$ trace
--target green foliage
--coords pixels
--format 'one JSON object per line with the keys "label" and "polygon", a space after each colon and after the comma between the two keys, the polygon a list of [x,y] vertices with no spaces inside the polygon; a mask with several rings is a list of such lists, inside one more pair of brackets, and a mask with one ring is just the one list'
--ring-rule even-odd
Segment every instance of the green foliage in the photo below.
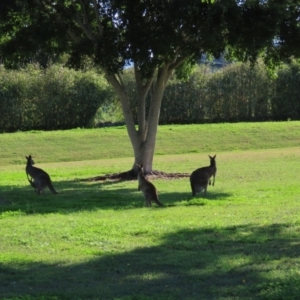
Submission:
{"label": "green foliage", "polygon": [[[299,88],[299,75],[300,65],[298,61],[294,61],[290,64],[286,64],[282,69],[277,69],[276,77],[271,77],[268,70],[262,63],[258,63],[253,67],[245,63],[234,63],[215,72],[211,72],[210,67],[201,65],[197,67],[188,80],[183,82],[174,78],[170,82],[165,91],[161,108],[160,119],[161,124],[174,124],[217,122],[257,121],[268,120],[299,120],[300,116],[299,107],[299,98],[297,95]],[[128,94],[131,100],[133,115],[137,116],[137,96],[135,82],[131,72],[126,77],[126,83],[128,87]]]}
{"label": "green foliage", "polygon": [[[160,114],[160,124],[175,124],[215,122],[224,122],[274,120],[300,119],[298,91],[300,63],[294,60],[291,64],[287,64],[277,71],[277,77],[270,77],[267,69],[260,62],[253,68],[246,64],[235,63],[215,72],[207,65],[201,65],[196,68],[188,80],[183,82],[174,77],[170,81],[165,91]],[[59,65],[53,65],[44,70],[29,64],[27,68],[16,71],[9,71],[1,67],[0,72],[1,88],[0,95],[0,127],[2,131],[7,131],[41,129],[60,129],[92,126],[106,122],[118,122],[123,120],[120,104],[110,88],[102,76],[92,71],[78,72],[70,70]],[[136,85],[133,70],[129,69],[124,72],[124,83],[126,87],[126,92],[130,100],[133,114],[136,121],[138,111]],[[150,104],[150,96],[146,102],[148,108]]]}
{"label": "green foliage", "polygon": [[97,111],[94,118],[94,125],[95,127],[100,126],[107,126],[111,125],[124,124],[124,120],[120,103],[116,100],[114,100],[108,103],[105,103],[102,105],[100,107]]}
{"label": "green foliage", "polygon": [[[55,1],[49,2],[25,0],[21,1],[2,1],[0,18],[0,53],[6,65],[15,66],[17,62],[26,62],[36,59],[41,62],[45,56],[54,57],[60,54],[70,53],[70,62],[75,66],[79,66],[85,56],[91,57],[93,61],[109,72],[118,72],[130,61],[136,62],[144,76],[148,76],[167,61],[171,61],[175,58],[182,60],[198,57],[203,53],[220,54],[229,46],[233,54],[243,60],[249,59],[253,62],[262,51],[269,58],[265,61],[273,61],[283,59],[291,55],[299,56],[299,45],[300,34],[298,14],[298,5],[294,4],[288,0],[278,2],[276,1],[179,1],[133,1],[129,0],[91,1]],[[273,44],[276,37],[278,44]]]}
{"label": "green foliage", "polygon": [[201,66],[190,76],[189,80],[185,82],[181,82],[175,79],[173,79],[167,87],[164,94],[161,110],[160,122],[161,124],[180,123],[199,123],[200,120],[203,119],[205,107],[202,102],[203,100],[203,92],[206,88],[208,82],[208,78],[206,75],[207,70],[205,66]]}
{"label": "green foliage", "polygon": [[290,65],[286,66],[278,72],[274,94],[272,101],[272,113],[276,118],[280,120],[285,119],[300,120],[300,100],[299,96],[300,86],[300,62],[293,61]]}
{"label": "green foliage", "polygon": [[[196,62],[195,59],[188,59],[190,60],[186,60],[184,64],[183,64],[175,70],[176,78],[183,81],[188,81],[188,80],[195,69]],[[197,59],[198,61],[198,58]]]}
{"label": "green foliage", "polygon": [[[216,72],[211,72],[210,67],[201,65],[197,67],[188,80],[183,82],[174,78],[171,79],[169,85],[166,87],[160,113],[160,124],[174,124],[217,122],[257,121],[268,120],[284,120],[291,119],[296,120],[300,119],[298,89],[299,91],[299,74],[300,66],[299,62],[294,61],[290,64],[284,65],[283,69],[278,69],[276,77],[271,77],[267,69],[262,63],[258,63],[253,67],[248,64],[235,63],[221,69]],[[132,71],[127,71],[125,82],[128,88],[127,93],[130,99],[133,113],[137,120],[137,95],[135,82]]]}
{"label": "green foliage", "polygon": [[203,105],[206,109],[206,114],[204,115],[208,120],[215,121],[238,121],[261,120],[270,119],[270,105],[272,94],[272,89],[274,84],[268,76],[264,66],[260,65],[256,65],[253,70],[248,64],[234,64],[214,74],[213,74],[208,82],[204,96],[207,102]]}
{"label": "green foliage", "polygon": [[65,68],[61,65],[51,65],[45,70],[33,65],[29,65],[25,68],[17,71],[8,71],[1,67],[0,74],[1,87],[0,94],[0,131],[8,131],[41,129],[49,130],[82,127],[93,125],[93,119],[97,111],[101,105],[113,99],[113,94],[105,80],[102,76],[92,71],[78,72]]}

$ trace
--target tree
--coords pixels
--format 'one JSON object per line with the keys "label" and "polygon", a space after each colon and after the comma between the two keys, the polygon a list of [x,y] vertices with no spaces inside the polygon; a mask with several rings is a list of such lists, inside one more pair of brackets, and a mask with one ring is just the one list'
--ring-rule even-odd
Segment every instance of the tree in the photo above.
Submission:
{"label": "tree", "polygon": [[[203,53],[217,56],[225,51],[243,60],[255,61],[259,54],[264,53],[266,62],[271,64],[291,54],[298,55],[300,50],[295,44],[300,45],[299,12],[299,0],[293,0],[185,0],[39,0],[2,0],[0,7],[0,53],[6,66],[13,67],[16,63],[25,62],[42,54],[55,56],[64,53],[70,54],[69,64],[73,67],[79,67],[85,57],[90,57],[104,72],[107,80],[112,85],[120,100],[128,133],[134,152],[134,162],[131,172],[136,172],[136,163],[143,163],[146,173],[152,172],[152,168],[161,103],[167,82],[174,73],[181,78],[185,78]],[[138,103],[138,126],[134,122],[124,83],[122,77],[124,68],[129,64],[133,64],[135,75]]]}

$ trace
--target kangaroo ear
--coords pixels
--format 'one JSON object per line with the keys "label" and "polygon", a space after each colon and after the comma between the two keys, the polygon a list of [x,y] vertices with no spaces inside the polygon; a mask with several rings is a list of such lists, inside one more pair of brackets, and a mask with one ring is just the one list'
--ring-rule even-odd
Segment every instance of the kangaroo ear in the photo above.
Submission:
{"label": "kangaroo ear", "polygon": [[215,159],[216,157],[216,153],[213,158]]}

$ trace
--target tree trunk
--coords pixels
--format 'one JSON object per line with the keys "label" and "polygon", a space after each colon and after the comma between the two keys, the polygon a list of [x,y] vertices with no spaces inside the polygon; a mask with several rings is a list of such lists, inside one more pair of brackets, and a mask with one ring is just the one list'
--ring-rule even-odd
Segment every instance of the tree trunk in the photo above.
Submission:
{"label": "tree trunk", "polygon": [[[166,82],[169,75],[166,67],[159,72],[155,81],[154,80],[154,74],[150,79],[142,80],[137,68],[135,67],[138,101],[138,128],[136,128],[130,106],[130,102],[127,96],[125,87],[121,79],[111,74],[107,74],[106,78],[114,88],[120,100],[128,134],[134,151],[134,162],[131,170],[136,174],[137,172],[137,164],[143,164],[145,173],[151,173],[152,171],[154,154],[155,150],[157,129],[158,127],[160,113],[160,109]],[[146,116],[146,96],[150,93],[151,102],[148,114]]]}
{"label": "tree trunk", "polygon": [[[146,124],[144,126],[139,124],[137,132],[136,130],[137,139],[129,137],[131,139],[134,152],[134,161],[133,170],[137,170],[136,164],[143,164],[145,173],[147,174],[153,172],[153,160],[155,151],[157,130],[159,121],[160,111],[161,104],[163,95],[163,89],[160,89],[151,94],[151,103],[147,119],[142,121],[142,124]],[[145,101],[142,97],[138,101]],[[141,112],[139,109],[139,115]],[[128,133],[130,135],[129,130]]]}

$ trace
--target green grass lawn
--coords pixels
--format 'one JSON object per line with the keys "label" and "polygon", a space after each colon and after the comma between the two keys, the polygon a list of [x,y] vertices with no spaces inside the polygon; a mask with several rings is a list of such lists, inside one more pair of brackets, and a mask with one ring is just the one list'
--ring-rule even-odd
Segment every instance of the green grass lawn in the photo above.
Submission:
{"label": "green grass lawn", "polygon": [[[137,191],[137,182],[86,182],[79,179],[128,170],[134,161],[125,127],[98,129],[0,134],[0,299],[20,300],[97,299],[137,300],[166,299],[300,299],[300,186],[299,182],[300,158],[300,122],[280,122],[274,123],[257,123],[169,126],[159,126],[154,169],[170,172],[190,172],[209,163],[208,155],[217,154],[217,173],[215,186],[208,188],[207,196],[192,197],[188,178],[169,180],[158,179],[152,180],[159,192],[160,200],[166,207],[145,208],[142,193]],[[25,157],[32,153],[37,165],[51,174],[54,186],[60,193],[54,196],[47,190],[45,195],[38,196],[28,184],[25,173]]]}

